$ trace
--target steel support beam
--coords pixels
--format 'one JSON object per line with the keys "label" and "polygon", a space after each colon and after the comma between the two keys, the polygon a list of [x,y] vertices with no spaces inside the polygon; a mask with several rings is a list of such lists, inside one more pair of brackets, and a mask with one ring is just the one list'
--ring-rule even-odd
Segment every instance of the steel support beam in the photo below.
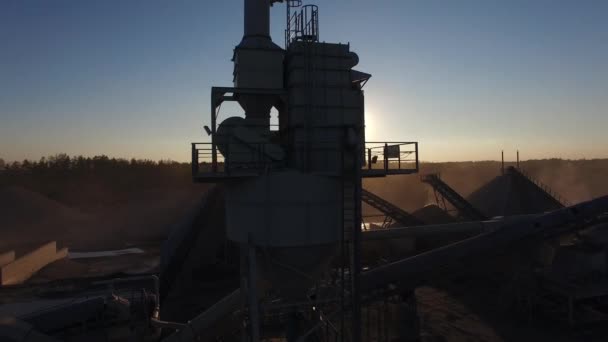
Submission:
{"label": "steel support beam", "polygon": [[540,214],[519,222],[508,224],[494,231],[480,235],[424,253],[373,269],[362,274],[361,286],[363,291],[370,291],[387,286],[392,283],[397,283],[403,287],[410,288],[416,286],[437,268],[448,266],[452,262],[465,257],[495,252],[509,244],[533,236],[544,236],[555,233],[575,229],[577,223],[584,222],[608,211],[608,195],[591,201],[581,203],[577,205],[561,209],[545,214]]}

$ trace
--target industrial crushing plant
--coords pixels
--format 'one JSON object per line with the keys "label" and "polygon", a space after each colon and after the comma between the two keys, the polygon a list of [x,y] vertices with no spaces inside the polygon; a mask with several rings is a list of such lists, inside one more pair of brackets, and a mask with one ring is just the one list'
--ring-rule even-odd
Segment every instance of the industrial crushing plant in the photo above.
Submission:
{"label": "industrial crushing plant", "polygon": [[[197,143],[192,146],[194,180],[200,182],[224,182],[227,237],[239,245],[241,257],[241,295],[246,303],[246,333],[254,342],[265,336],[262,327],[267,317],[275,315],[282,325],[294,327],[286,330],[287,337],[310,334],[300,322],[300,316],[314,314],[327,326],[331,325],[339,337],[347,331],[354,340],[360,340],[361,330],[360,255],[362,178],[414,173],[418,171],[417,142],[365,142],[364,87],[371,75],[354,69],[360,59],[347,45],[319,42],[319,11],[316,5],[303,5],[301,1],[286,1],[287,17],[284,50],[273,43],[269,34],[269,10],[274,1],[246,0],[243,38],[234,51],[234,88],[214,87],[211,93],[211,143]],[[217,126],[218,107],[225,101],[236,101],[245,110],[245,117],[228,117]],[[270,126],[270,112],[273,107],[278,111],[278,128]],[[330,263],[335,256],[343,257],[337,268]],[[270,304],[267,293],[273,293],[278,304]],[[314,312],[302,312],[302,307],[312,305]]]}
{"label": "industrial crushing plant", "polygon": [[[191,144],[192,176],[195,183],[213,183],[200,204],[176,224],[163,244],[159,272],[106,278],[71,279],[47,285],[31,284],[0,289],[0,294],[17,298],[35,298],[32,309],[4,317],[0,312],[0,341],[286,341],[290,342],[319,341],[435,341],[443,339],[422,335],[415,289],[423,284],[469,278],[463,285],[469,291],[481,277],[504,290],[499,296],[487,288],[474,296],[493,296],[516,303],[518,315],[542,312],[569,327],[608,321],[608,195],[571,206],[517,167],[501,168],[503,174],[465,199],[437,174],[420,174],[420,180],[431,187],[437,202],[412,214],[361,186],[365,177],[396,177],[419,173],[418,142],[370,142],[365,140],[364,87],[372,75],[355,69],[360,59],[349,44],[321,42],[319,7],[296,0],[244,0],[244,35],[233,54],[233,87],[212,87],[210,116],[204,129],[210,141]],[[284,46],[280,47],[270,38],[270,6],[286,6]],[[0,254],[0,266],[26,278],[14,263],[29,264],[37,253],[16,260],[15,253]],[[220,117],[220,108],[224,102],[237,102],[245,116]],[[379,211],[385,220],[377,224],[363,222],[362,204]],[[51,259],[67,253],[51,243],[47,247]],[[278,111],[278,124],[271,124],[271,110]]]}
{"label": "industrial crushing plant", "polygon": [[[478,237],[447,249],[428,252],[415,259],[407,259],[362,273],[362,200],[386,213],[404,226],[422,224],[412,216],[362,188],[362,178],[418,173],[418,144],[414,142],[366,142],[365,135],[364,86],[372,75],[353,69],[360,59],[347,45],[319,42],[319,11],[316,5],[303,5],[302,1],[286,1],[287,15],[284,50],[273,43],[269,35],[269,7],[279,1],[245,0],[244,37],[234,51],[234,87],[211,89],[211,127],[205,127],[213,142],[192,144],[193,176],[196,182],[223,182],[227,238],[238,245],[240,252],[240,289],[190,325],[203,329],[199,321],[208,322],[241,306],[243,340],[285,338],[290,341],[318,340],[414,340],[418,338],[415,325],[403,323],[415,321],[415,309],[411,304],[411,286],[386,286],[397,282],[410,272],[416,274],[410,281],[417,282],[420,272],[428,272],[436,262],[444,263],[461,252],[465,254],[488,248],[492,249],[532,232],[526,219],[521,219],[515,228]],[[245,117],[228,117],[217,126],[219,108],[224,101],[236,101],[245,110]],[[526,218],[551,225],[557,216],[561,223],[567,222],[570,211]],[[475,221],[489,219],[452,191]],[[270,110],[274,107],[278,112],[278,127],[270,127]],[[188,328],[176,333],[176,339],[193,334]],[[470,235],[471,225],[467,225],[461,233]],[[437,190],[438,178],[428,177]],[[397,318],[389,318],[387,311],[397,312]]]}

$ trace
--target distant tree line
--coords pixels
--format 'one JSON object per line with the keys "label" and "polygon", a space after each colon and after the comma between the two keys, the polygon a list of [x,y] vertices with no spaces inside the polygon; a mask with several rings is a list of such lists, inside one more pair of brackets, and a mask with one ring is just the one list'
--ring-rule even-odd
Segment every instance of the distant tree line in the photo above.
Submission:
{"label": "distant tree line", "polygon": [[189,167],[189,163],[182,163],[170,160],[165,160],[155,161],[147,159],[135,159],[111,158],[105,155],[90,157],[78,156],[72,157],[64,153],[42,158],[38,161],[34,161],[26,159],[20,162],[16,161],[9,163],[0,158],[0,169],[6,170],[8,174],[16,174],[25,172],[30,173],[76,172],[81,171],[92,171],[101,172],[111,169],[148,169]]}
{"label": "distant tree line", "polygon": [[184,163],[168,160],[155,161],[146,159],[133,159],[113,158],[103,155],[90,157],[80,156],[71,157],[66,154],[57,154],[47,157],[43,157],[39,160],[24,160],[20,162],[10,162],[0,161],[0,187],[7,186],[20,186],[38,192],[55,199],[74,204],[113,200],[125,194],[153,188],[192,186],[190,163]]}

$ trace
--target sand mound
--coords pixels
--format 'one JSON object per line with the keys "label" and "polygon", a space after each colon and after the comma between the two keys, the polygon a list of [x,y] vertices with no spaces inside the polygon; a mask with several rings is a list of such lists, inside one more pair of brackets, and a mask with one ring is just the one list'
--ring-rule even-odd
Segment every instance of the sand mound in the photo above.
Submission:
{"label": "sand mound", "polygon": [[29,244],[59,239],[67,234],[70,226],[85,220],[86,216],[76,210],[35,192],[16,186],[11,186],[0,189],[0,216],[2,220],[2,229],[0,229],[0,249],[14,249],[25,243]]}
{"label": "sand mound", "polygon": [[437,205],[433,204],[429,204],[424,207],[419,209],[411,214],[426,224],[444,224],[451,223],[457,220]]}
{"label": "sand mound", "polygon": [[56,240],[60,246],[86,250],[126,248],[131,245],[147,241],[160,241],[166,236],[171,225],[180,219],[187,211],[198,203],[203,189],[196,187],[181,189],[160,189],[138,193],[113,205],[86,209],[85,213],[44,196],[38,193],[18,187],[0,188],[0,215],[1,219],[0,240],[0,252],[13,249],[17,250],[26,249],[33,244]]}
{"label": "sand mound", "polygon": [[541,189],[526,179],[511,172],[508,172],[503,175],[497,177],[474,192],[469,196],[468,201],[476,208],[489,217],[540,213],[559,209],[559,204]]}
{"label": "sand mound", "polygon": [[16,186],[12,186],[0,189],[0,214],[5,224],[34,223],[49,220],[76,220],[83,219],[84,215],[77,211],[38,193]]}

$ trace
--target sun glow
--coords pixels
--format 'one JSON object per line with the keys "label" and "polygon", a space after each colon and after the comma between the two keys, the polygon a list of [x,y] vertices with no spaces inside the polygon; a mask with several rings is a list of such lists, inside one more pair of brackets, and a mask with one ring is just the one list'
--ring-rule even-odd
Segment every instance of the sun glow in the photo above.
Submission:
{"label": "sun glow", "polygon": [[365,137],[366,141],[375,141],[377,138],[377,131],[376,133],[377,128],[376,124],[377,124],[375,111],[373,110],[366,109],[365,114]]}

